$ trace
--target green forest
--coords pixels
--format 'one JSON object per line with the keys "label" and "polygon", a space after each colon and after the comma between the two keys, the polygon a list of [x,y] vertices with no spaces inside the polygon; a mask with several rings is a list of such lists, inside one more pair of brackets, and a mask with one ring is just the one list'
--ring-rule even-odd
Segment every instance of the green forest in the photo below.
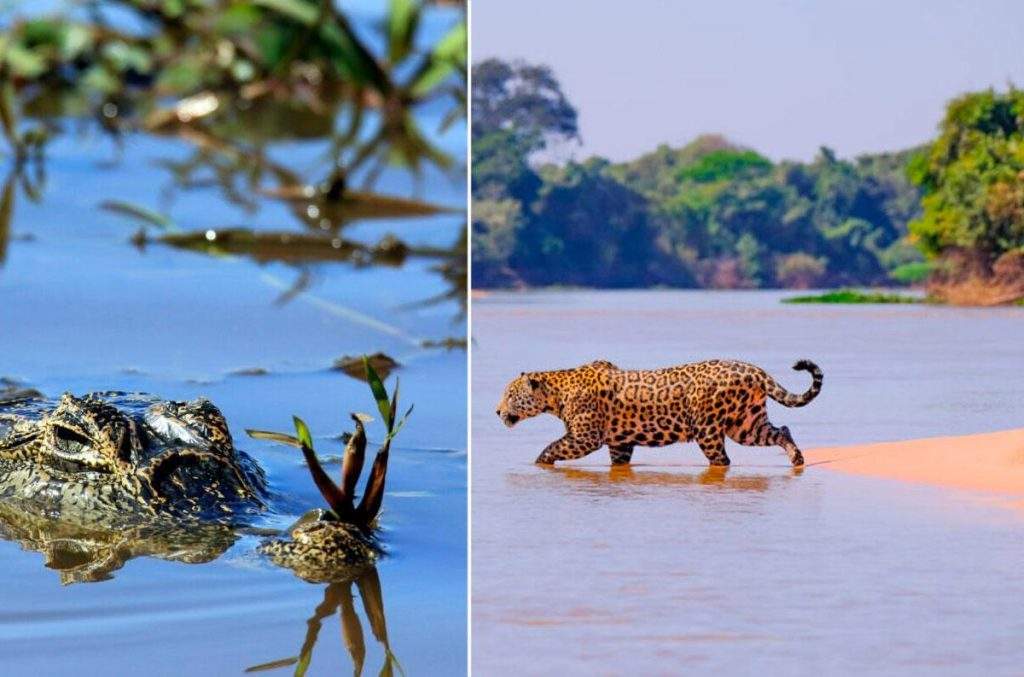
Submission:
{"label": "green forest", "polygon": [[478,288],[542,286],[740,288],[813,288],[851,286],[895,286],[927,282],[948,292],[964,281],[965,271],[989,284],[995,274],[1012,297],[1024,279],[1021,253],[1024,243],[1024,95],[1016,90],[968,94],[950,103],[936,141],[924,146],[846,159],[823,145],[812,162],[775,161],[718,135],[702,135],[679,149],[663,145],[631,161],[617,164],[598,157],[558,164],[546,161],[558,148],[579,139],[578,114],[549,67],[491,59],[473,66],[472,117],[473,283]]}

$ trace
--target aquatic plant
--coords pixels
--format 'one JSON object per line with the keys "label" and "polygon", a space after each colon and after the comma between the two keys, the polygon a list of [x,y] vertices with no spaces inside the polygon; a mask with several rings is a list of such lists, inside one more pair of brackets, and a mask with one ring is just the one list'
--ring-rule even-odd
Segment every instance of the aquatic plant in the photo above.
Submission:
{"label": "aquatic plant", "polygon": [[381,508],[385,486],[391,442],[405,424],[414,407],[410,406],[402,417],[398,419],[399,385],[397,379],[393,393],[389,396],[381,378],[373,367],[368,356],[363,356],[365,377],[386,428],[385,438],[375,457],[360,502],[356,503],[355,488],[362,472],[367,442],[364,423],[373,420],[365,414],[351,413],[356,430],[348,440],[342,460],[341,483],[336,485],[325,470],[315,452],[311,434],[307,425],[300,417],[294,415],[295,437],[286,434],[255,430],[246,430],[251,437],[270,440],[301,448],[314,483],[331,509],[326,518],[353,524],[364,529],[371,528]]}
{"label": "aquatic plant", "polygon": [[[312,108],[342,91],[377,106],[410,105],[441,95],[465,98],[449,77],[465,70],[466,23],[460,22],[434,44],[424,48],[417,43],[423,4],[414,0],[391,0],[387,9],[384,52],[376,55],[346,16],[329,0],[246,0],[203,2],[192,0],[101,0],[90,3],[89,12],[74,12],[17,20],[5,31],[0,48],[0,63],[18,89],[58,88],[76,95],[79,110],[95,110],[108,118],[154,113],[160,103],[149,95],[180,98],[172,113],[182,123],[217,110],[220,96],[235,92],[250,100],[266,96],[292,97]],[[204,98],[179,103],[203,92]]]}

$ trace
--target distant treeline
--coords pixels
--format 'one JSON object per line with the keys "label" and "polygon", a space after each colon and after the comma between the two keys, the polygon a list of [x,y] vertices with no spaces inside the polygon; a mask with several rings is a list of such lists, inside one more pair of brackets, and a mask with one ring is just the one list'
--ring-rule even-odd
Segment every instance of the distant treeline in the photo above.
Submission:
{"label": "distant treeline", "polygon": [[[473,67],[473,284],[478,287],[535,286],[645,287],[656,286],[733,288],[779,287],[794,288],[900,284],[924,279],[936,268],[933,260],[944,252],[941,233],[950,232],[948,201],[941,215],[925,208],[957,192],[941,183],[956,154],[937,157],[933,145],[845,160],[824,146],[812,162],[773,162],[755,151],[714,135],[701,136],[680,149],[663,146],[632,161],[618,164],[598,157],[559,165],[542,161],[578,138],[576,111],[547,67],[488,60]],[[970,111],[966,125],[986,127],[985,115],[1024,119],[1019,93],[1009,92],[1013,114],[997,112],[1002,96],[988,92],[970,97],[990,97]],[[986,253],[990,259],[1024,244],[1023,229]],[[944,124],[945,136],[963,137],[952,111]],[[992,231],[992,224],[980,223],[979,231]],[[996,190],[1004,204],[1008,188]],[[985,220],[986,204],[975,207]],[[1021,134],[1018,128],[998,132]],[[1023,167],[1008,172],[1015,178]]]}

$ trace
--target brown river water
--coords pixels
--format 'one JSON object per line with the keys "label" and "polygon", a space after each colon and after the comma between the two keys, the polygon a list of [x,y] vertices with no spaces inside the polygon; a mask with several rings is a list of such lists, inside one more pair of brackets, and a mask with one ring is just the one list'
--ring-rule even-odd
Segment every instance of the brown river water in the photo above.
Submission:
{"label": "brown river water", "polygon": [[848,475],[813,466],[796,475],[781,450],[728,446],[734,465],[726,472],[710,471],[695,444],[636,450],[632,468],[611,470],[606,449],[551,470],[531,464],[542,448],[563,433],[561,423],[549,415],[505,429],[493,412],[504,385],[521,371],[567,367],[604,357],[624,368],[650,368],[714,357],[741,358],[762,365],[792,391],[803,391],[810,379],[789,369],[797,358],[813,358],[826,373],[822,394],[803,410],[768,405],[773,423],[788,425],[802,448],[975,432],[1022,426],[1024,352],[1018,340],[1024,309],[975,310],[916,306],[793,306],[780,303],[781,292],[500,292],[473,302],[472,521],[473,668],[480,674],[678,674],[682,672],[760,674],[1020,674],[1024,658],[1024,570],[1024,513],[991,496]]}

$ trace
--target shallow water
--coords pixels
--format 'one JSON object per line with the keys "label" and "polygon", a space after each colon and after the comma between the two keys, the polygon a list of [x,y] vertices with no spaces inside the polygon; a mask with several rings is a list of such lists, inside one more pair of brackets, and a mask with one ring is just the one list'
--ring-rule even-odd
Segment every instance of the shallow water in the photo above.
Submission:
{"label": "shallow water", "polygon": [[812,466],[796,475],[781,450],[728,446],[734,464],[726,473],[710,471],[695,444],[635,451],[632,469],[610,470],[606,449],[552,470],[531,465],[542,448],[563,433],[554,417],[533,418],[507,431],[493,413],[502,387],[521,371],[568,367],[604,357],[624,368],[648,368],[714,357],[741,358],[762,365],[792,391],[805,390],[808,375],[789,370],[796,358],[812,358],[826,373],[822,394],[803,410],[768,405],[773,423],[788,425],[803,448],[1021,427],[1024,353],[1018,340],[1024,309],[983,310],[904,306],[787,306],[776,292],[500,292],[473,301],[473,665],[482,673],[636,673],[821,674],[878,673],[1019,674],[1022,659],[1024,515],[991,496],[847,475]]}
{"label": "shallow water", "polygon": [[[465,320],[458,300],[421,303],[453,292],[453,283],[435,270],[438,259],[413,257],[395,268],[318,262],[303,266],[208,255],[152,244],[139,251],[128,241],[138,225],[98,207],[103,200],[123,199],[167,214],[186,231],[242,226],[262,231],[305,231],[285,202],[257,199],[254,210],[235,204],[208,181],[182,187],[165,168],[165,162],[191,158],[196,149],[185,140],[129,135],[116,142],[89,124],[66,121],[67,131],[48,147],[42,198],[35,203],[17,186],[8,242],[0,267],[0,373],[55,397],[64,391],[126,390],[152,393],[168,400],[208,396],[224,413],[238,445],[262,464],[278,500],[260,526],[279,529],[322,502],[296,450],[246,438],[245,428],[290,431],[292,413],[307,420],[322,455],[339,454],[343,446],[334,437],[349,428],[349,411],[375,411],[366,384],[328,368],[336,357],[383,351],[398,360],[403,400],[417,408],[393,446],[381,524],[387,554],[377,566],[383,603],[378,610],[355,584],[334,587],[306,583],[254,554],[257,537],[244,535],[210,564],[187,564],[144,556],[129,559],[108,581],[61,586],[59,573],[45,568],[43,555],[0,540],[0,564],[7,581],[0,599],[0,635],[5,673],[237,674],[251,666],[298,656],[316,608],[328,600],[307,674],[347,672],[354,667],[341,630],[345,613],[354,612],[365,642],[365,672],[377,672],[386,661],[377,612],[384,614],[389,648],[406,674],[460,674],[466,662],[466,371],[464,350],[423,349],[422,340],[465,336]],[[345,238],[372,245],[390,232],[412,245],[446,248],[458,243],[463,231],[464,180],[429,168],[418,179],[398,167],[385,170],[373,188],[380,193],[423,199],[455,210],[438,216],[357,221],[342,226]],[[273,139],[268,154],[306,180],[320,179],[324,139]],[[435,134],[442,112],[428,105],[421,113],[422,129],[458,163],[464,155],[465,126],[457,124],[443,134]],[[441,35],[456,17],[454,10],[430,14],[428,35]],[[379,19],[379,2],[372,16],[362,6],[355,17],[369,26]],[[384,436],[379,421],[367,426],[371,445]],[[305,274],[310,283],[287,298],[281,295]],[[232,372],[256,367],[268,374],[247,377]],[[275,673],[288,674],[296,668],[290,663]]]}

